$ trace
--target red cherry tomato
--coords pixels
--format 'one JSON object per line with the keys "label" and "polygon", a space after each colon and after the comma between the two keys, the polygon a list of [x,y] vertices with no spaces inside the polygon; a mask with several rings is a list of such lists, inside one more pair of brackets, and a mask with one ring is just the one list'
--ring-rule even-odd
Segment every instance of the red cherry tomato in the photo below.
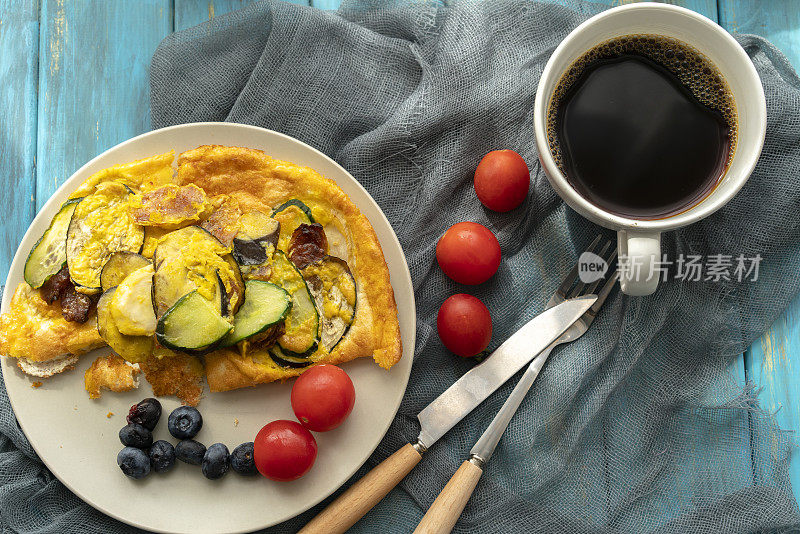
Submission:
{"label": "red cherry tomato", "polygon": [[332,430],[342,424],[347,418],[353,409],[355,400],[355,390],[352,382],[348,375],[340,367],[324,364],[312,367],[302,373],[293,386],[291,394],[291,403],[293,411],[301,424],[310,430],[321,432]]}
{"label": "red cherry tomato", "polygon": [[305,428],[297,422],[288,420],[278,420],[267,424],[258,433],[254,441],[254,461],[259,472],[266,477],[278,481],[291,481],[303,476],[313,466],[317,453],[317,444],[312,434]]}
{"label": "red cherry tomato", "polygon": [[466,357],[475,356],[487,348],[491,339],[492,329],[492,322],[490,312],[480,299],[466,294],[457,294],[446,299],[440,308],[437,317],[437,327],[440,339],[449,350],[459,356]]}
{"label": "red cherry tomato", "polygon": [[501,260],[501,250],[497,239],[489,229],[480,224],[472,222],[461,222],[450,227],[440,239],[436,248],[436,257],[439,264],[445,274],[455,281],[463,284],[474,285],[485,282],[496,272]]}
{"label": "red cherry tomato", "polygon": [[474,174],[474,187],[479,200],[489,209],[500,212],[507,212],[519,206],[527,196],[530,180],[530,172],[525,162],[521,156],[512,150],[496,150],[488,153],[480,162]]}

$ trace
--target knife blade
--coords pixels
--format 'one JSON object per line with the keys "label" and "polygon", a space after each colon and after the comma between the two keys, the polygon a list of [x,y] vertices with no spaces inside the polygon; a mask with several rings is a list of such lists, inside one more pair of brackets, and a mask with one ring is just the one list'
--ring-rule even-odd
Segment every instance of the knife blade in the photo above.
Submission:
{"label": "knife blade", "polygon": [[490,395],[560,336],[594,304],[596,297],[591,295],[568,300],[543,312],[525,324],[481,363],[467,372],[418,414],[421,430],[418,440],[423,450],[430,448],[434,443]]}
{"label": "knife blade", "polygon": [[590,295],[568,300],[543,312],[525,324],[480,364],[467,372],[417,415],[422,429],[415,444],[407,444],[374,468],[342,494],[300,530],[297,534],[342,534],[360,519],[406,476],[421,459],[423,453],[456,424],[525,365],[560,336],[594,304],[597,297]]}

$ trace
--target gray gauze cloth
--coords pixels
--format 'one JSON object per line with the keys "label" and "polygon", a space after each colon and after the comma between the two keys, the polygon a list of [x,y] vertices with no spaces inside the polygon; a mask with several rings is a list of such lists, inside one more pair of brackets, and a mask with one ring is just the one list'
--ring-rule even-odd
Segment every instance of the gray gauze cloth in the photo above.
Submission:
{"label": "gray gauze cloth", "polygon": [[[603,8],[584,3],[564,7],[518,0],[486,3],[345,5],[337,14],[284,3],[261,3],[166,38],[152,60],[151,87],[153,127],[196,121],[232,121],[258,125],[294,136],[336,159],[364,185],[383,209],[400,239],[411,269],[418,311],[415,359],[407,393],[387,436],[353,481],[419,433],[416,414],[475,363],[449,354],[437,337],[435,321],[438,308],[447,296],[463,291],[480,297],[492,311],[494,347],[542,309],[559,282],[596,234],[613,235],[573,213],[552,190],[539,165],[534,141],[533,104],[540,73],[554,48],[576,25]],[[664,235],[663,250],[672,261],[682,254],[763,256],[757,282],[666,281],[652,297],[630,298],[614,292],[589,332],[577,342],[557,348],[518,411],[455,528],[455,532],[660,532],[747,533],[800,528],[800,515],[788,478],[789,438],[758,405],[752,388],[738,386],[725,370],[769,327],[798,291],[800,258],[800,81],[781,53],[758,36],[737,37],[754,62],[765,86],[769,118],[765,148],[754,175],[731,203],[705,221]],[[115,533],[133,530],[83,505],[45,470],[17,428],[5,396],[0,397],[0,520],[10,531]],[[406,479],[352,529],[356,532],[410,533],[514,387],[514,378],[434,445]],[[491,281],[476,287],[461,286],[449,280],[435,264],[435,241],[452,223],[466,220],[482,223],[498,236],[504,258]],[[515,149],[531,167],[531,190],[524,205],[504,215],[484,210],[475,196],[471,177],[481,156],[498,147]],[[320,505],[269,532],[294,532],[321,509]]]}

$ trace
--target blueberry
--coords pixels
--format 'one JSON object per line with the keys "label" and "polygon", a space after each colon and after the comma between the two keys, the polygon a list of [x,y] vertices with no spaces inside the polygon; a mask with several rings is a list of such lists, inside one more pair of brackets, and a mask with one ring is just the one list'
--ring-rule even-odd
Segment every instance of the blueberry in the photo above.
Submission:
{"label": "blueberry", "polygon": [[159,401],[153,398],[147,398],[136,404],[131,407],[127,416],[127,422],[140,424],[149,430],[153,431],[160,418],[162,411],[162,407]]}
{"label": "blueberry", "polygon": [[173,436],[179,439],[187,439],[192,438],[197,435],[201,428],[203,423],[201,414],[196,408],[187,406],[182,406],[172,411],[168,419],[168,430]]}
{"label": "blueberry", "polygon": [[235,448],[231,454],[230,459],[231,466],[233,470],[242,475],[254,475],[258,473],[254,459],[254,442],[247,442],[241,444]]}
{"label": "blueberry", "polygon": [[123,445],[144,449],[150,446],[153,442],[152,432],[140,424],[132,423],[122,428],[119,432],[119,438]]}
{"label": "blueberry", "polygon": [[224,444],[216,443],[208,447],[203,459],[201,467],[203,475],[207,478],[212,480],[221,478],[229,471],[229,450]]}
{"label": "blueberry", "polygon": [[149,451],[149,455],[153,470],[158,473],[162,473],[171,469],[175,462],[175,450],[172,444],[163,440],[159,440],[154,442]]}
{"label": "blueberry", "polygon": [[200,465],[202,462],[207,448],[202,444],[194,440],[190,439],[181,441],[176,445],[175,450],[176,457],[183,462],[193,465]]}
{"label": "blueberry", "polygon": [[147,454],[140,449],[127,446],[118,453],[117,460],[118,465],[126,476],[136,479],[141,479],[148,475],[150,471],[150,460]]}

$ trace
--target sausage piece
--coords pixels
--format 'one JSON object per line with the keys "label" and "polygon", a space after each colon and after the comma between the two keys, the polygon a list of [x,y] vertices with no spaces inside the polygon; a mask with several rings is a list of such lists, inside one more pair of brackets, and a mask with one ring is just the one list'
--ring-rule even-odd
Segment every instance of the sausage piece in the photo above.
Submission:
{"label": "sausage piece", "polygon": [[327,238],[323,226],[317,223],[311,224],[302,224],[296,228],[292,234],[288,248],[289,258],[298,268],[302,269],[309,265],[322,259],[327,254],[328,246]]}
{"label": "sausage piece", "polygon": [[96,304],[97,298],[92,296],[77,292],[71,283],[64,293],[61,299],[62,316],[68,321],[83,323],[88,320],[92,307]]}
{"label": "sausage piece", "polygon": [[59,272],[49,278],[40,288],[41,295],[47,304],[51,304],[61,298],[68,287],[72,286],[68,269],[65,265]]}

